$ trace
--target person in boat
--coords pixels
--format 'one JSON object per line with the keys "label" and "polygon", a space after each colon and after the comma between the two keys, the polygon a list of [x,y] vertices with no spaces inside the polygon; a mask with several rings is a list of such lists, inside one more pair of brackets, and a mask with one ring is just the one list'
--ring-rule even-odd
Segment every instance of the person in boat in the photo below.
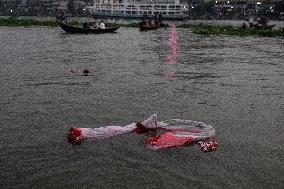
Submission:
{"label": "person in boat", "polygon": [[144,17],[143,16],[141,23],[141,25],[142,27],[146,25],[146,21]]}
{"label": "person in boat", "polygon": [[162,26],[162,14],[161,13],[157,13],[155,16],[155,25],[158,27]]}
{"label": "person in boat", "polygon": [[155,21],[153,20],[151,20],[150,23],[150,27],[156,27]]}
{"label": "person in boat", "polygon": [[145,25],[143,26],[147,27],[150,27],[150,21],[145,21]]}
{"label": "person in boat", "polygon": [[103,21],[101,21],[99,27],[101,29],[105,29],[105,25]]}
{"label": "person in boat", "polygon": [[58,14],[57,12],[56,19],[61,22],[65,22],[67,25],[67,18],[64,13],[64,11],[60,11]]}
{"label": "person in boat", "polygon": [[98,29],[99,29],[99,26],[100,22],[98,20],[95,24],[95,28]]}
{"label": "person in boat", "polygon": [[158,16],[158,23],[160,27],[162,24],[163,17],[161,13],[159,13]]}
{"label": "person in boat", "polygon": [[160,13],[156,13],[155,16],[154,20],[155,24],[155,26],[156,26],[160,27],[162,24],[162,14]]}
{"label": "person in boat", "polygon": [[158,22],[158,13],[155,13],[154,20],[155,25],[157,25],[157,27],[159,23]]}
{"label": "person in boat", "polygon": [[241,27],[241,29],[246,29],[247,27],[246,23],[243,23]]}
{"label": "person in boat", "polygon": [[65,19],[64,14],[63,10],[62,12],[61,10],[58,14],[57,12],[56,18],[57,20],[61,20],[61,21]]}

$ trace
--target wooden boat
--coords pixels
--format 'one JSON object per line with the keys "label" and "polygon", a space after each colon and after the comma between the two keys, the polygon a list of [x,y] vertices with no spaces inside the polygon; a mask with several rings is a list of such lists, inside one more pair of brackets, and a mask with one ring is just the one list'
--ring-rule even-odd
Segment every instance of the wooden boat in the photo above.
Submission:
{"label": "wooden boat", "polygon": [[70,33],[75,33],[90,34],[88,33],[93,34],[110,33],[114,32],[118,29],[120,28],[118,27],[114,27],[102,29],[96,28],[88,28],[72,26],[65,23],[59,20],[56,20],[57,23],[65,32]]}

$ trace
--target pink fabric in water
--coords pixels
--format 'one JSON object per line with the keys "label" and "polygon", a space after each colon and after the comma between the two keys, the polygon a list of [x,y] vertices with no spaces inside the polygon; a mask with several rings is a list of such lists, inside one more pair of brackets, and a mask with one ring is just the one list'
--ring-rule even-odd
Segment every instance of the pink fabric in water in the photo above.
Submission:
{"label": "pink fabric in water", "polygon": [[192,142],[192,138],[190,137],[178,137],[172,134],[174,133],[171,132],[167,132],[163,134],[156,137],[147,138],[144,142],[146,146],[147,147],[155,149],[170,148],[168,147],[182,146],[188,144],[189,144]]}

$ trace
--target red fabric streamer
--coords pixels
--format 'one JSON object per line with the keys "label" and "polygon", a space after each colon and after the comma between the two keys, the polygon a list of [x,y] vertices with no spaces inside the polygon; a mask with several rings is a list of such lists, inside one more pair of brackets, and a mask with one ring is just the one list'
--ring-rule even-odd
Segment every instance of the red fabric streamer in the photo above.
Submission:
{"label": "red fabric streamer", "polygon": [[155,149],[168,148],[172,147],[179,146],[187,145],[192,143],[192,138],[190,137],[178,137],[174,135],[173,136],[174,132],[167,132],[165,133],[155,137],[148,138],[144,140],[144,143],[146,146],[147,147]]}

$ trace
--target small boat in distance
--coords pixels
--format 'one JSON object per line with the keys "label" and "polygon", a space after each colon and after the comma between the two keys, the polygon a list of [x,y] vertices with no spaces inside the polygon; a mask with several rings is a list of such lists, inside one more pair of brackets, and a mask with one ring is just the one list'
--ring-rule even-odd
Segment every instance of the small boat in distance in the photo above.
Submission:
{"label": "small boat in distance", "polygon": [[57,19],[56,21],[57,23],[65,32],[70,33],[74,33],[89,34],[93,34],[110,33],[115,32],[120,27],[106,27],[105,29],[95,28],[78,27],[70,25],[67,24],[62,21]]}

